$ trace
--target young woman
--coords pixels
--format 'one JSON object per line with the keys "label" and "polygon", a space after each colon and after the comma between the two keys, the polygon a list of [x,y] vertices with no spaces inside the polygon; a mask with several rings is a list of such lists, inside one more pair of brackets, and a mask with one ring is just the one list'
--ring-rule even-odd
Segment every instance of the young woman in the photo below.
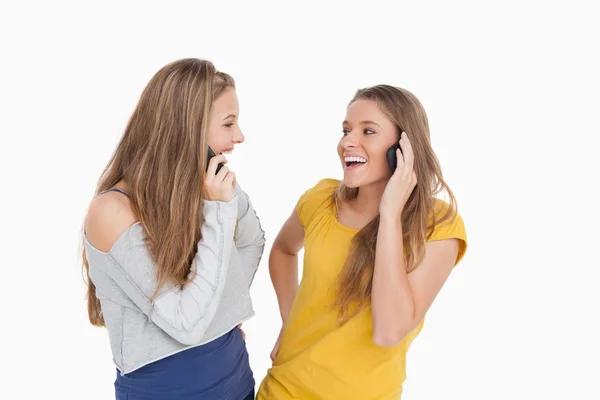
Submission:
{"label": "young woman", "polygon": [[[427,117],[419,101],[409,91],[385,85],[359,90],[349,105],[338,152],[344,171],[343,181],[324,179],[303,194],[274,242],[270,255],[269,268],[279,303],[283,326],[271,356],[274,362],[258,391],[257,399],[379,400],[400,398],[405,374],[406,353],[411,343],[421,330],[425,315],[455,265],[465,255],[466,235],[462,219],[457,213],[454,197],[443,179],[439,163],[431,147]],[[386,158],[386,151],[397,142],[401,150],[396,150],[397,166],[392,170]],[[297,255],[303,245],[305,250],[302,282],[298,286]],[[435,195],[444,189],[448,195],[450,202],[436,199]]]}
{"label": "young woman", "polygon": [[[91,324],[106,327],[117,372],[115,391],[117,399],[250,399],[254,397],[254,378],[249,366],[247,350],[239,324],[253,315],[249,289],[263,252],[265,240],[259,221],[247,196],[237,185],[234,173],[224,166],[217,172],[218,164],[227,162],[223,153],[230,152],[245,139],[237,123],[239,113],[234,81],[229,75],[216,71],[211,62],[197,59],[183,59],[167,65],[157,72],[143,92],[122,138],[99,183],[97,193],[88,210],[84,235],[84,265],[88,280],[88,310]],[[209,160],[209,145],[216,155]]]}

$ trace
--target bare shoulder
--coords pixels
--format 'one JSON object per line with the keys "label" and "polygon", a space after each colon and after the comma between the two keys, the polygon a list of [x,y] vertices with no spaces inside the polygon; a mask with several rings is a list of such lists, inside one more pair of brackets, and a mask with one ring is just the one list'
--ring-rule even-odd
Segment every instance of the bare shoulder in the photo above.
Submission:
{"label": "bare shoulder", "polygon": [[119,237],[132,225],[137,221],[137,219],[129,201],[126,197],[118,193],[105,193],[95,198],[90,205],[86,218],[86,235],[89,242],[97,249],[104,252],[109,252]]}

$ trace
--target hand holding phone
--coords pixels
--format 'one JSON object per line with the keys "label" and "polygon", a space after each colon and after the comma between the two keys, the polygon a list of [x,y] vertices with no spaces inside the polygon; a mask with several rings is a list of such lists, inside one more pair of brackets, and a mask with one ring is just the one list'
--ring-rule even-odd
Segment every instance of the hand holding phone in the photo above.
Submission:
{"label": "hand holding phone", "polygon": [[395,142],[386,152],[386,156],[388,164],[394,173],[397,167],[397,161],[396,150],[400,149],[401,153],[403,151],[402,150],[399,144],[399,142]]}
{"label": "hand holding phone", "polygon": [[[223,164],[228,162],[223,154],[213,156],[210,158],[206,176],[205,176],[203,184],[203,195],[206,200],[215,201],[228,202],[236,196],[234,190],[236,183],[236,175],[225,166]],[[219,173],[215,173],[218,168]]]}
{"label": "hand holding phone", "polygon": [[[417,184],[418,179],[414,167],[414,153],[408,135],[404,132],[402,132],[400,140],[386,152],[386,154],[390,167],[394,166],[394,171],[387,183],[379,205],[379,212],[382,218],[386,218],[392,220],[396,220],[401,217],[404,207]],[[402,157],[401,161],[390,156],[397,153],[397,157]]]}
{"label": "hand holding phone", "polygon": [[[209,163],[212,158],[217,155],[215,153],[209,145],[208,149],[208,153],[207,164],[206,168],[208,169]],[[223,163],[219,163],[216,170],[215,174],[217,174],[223,166],[224,165]]]}

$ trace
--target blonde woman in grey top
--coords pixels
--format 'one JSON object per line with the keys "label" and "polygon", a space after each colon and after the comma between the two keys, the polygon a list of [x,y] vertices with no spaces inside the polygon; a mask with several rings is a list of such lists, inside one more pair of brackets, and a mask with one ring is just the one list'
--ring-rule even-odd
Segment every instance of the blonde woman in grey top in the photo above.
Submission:
{"label": "blonde woman in grey top", "polygon": [[101,177],[96,196],[89,207],[84,230],[84,266],[88,279],[88,311],[91,324],[106,327],[116,368],[115,393],[116,399],[223,399],[240,400],[253,397],[255,380],[249,366],[248,355],[239,325],[254,314],[249,289],[263,252],[265,240],[259,221],[248,197],[236,182],[235,174],[227,168],[225,155],[245,140],[238,125],[239,107],[233,78],[216,70],[211,62],[197,59],[183,59],[167,65],[157,72],[145,88],[113,156]]}

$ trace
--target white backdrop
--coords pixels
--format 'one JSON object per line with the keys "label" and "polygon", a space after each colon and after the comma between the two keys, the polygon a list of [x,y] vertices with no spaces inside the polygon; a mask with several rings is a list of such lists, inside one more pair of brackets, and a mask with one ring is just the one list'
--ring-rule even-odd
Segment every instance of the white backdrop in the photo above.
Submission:
{"label": "white backdrop", "polygon": [[269,354],[280,327],[276,300],[268,275],[267,261],[271,243],[302,192],[324,177],[342,177],[335,150],[346,105],[357,88],[384,82],[406,88],[418,96],[429,114],[433,144],[466,223],[470,249],[427,315],[425,328],[409,351],[405,399],[600,399],[597,381],[600,355],[598,319],[599,291],[597,184],[598,172],[599,101],[598,16],[589,2],[504,1],[490,6],[487,2],[362,2],[358,5],[320,1],[312,3],[214,2],[104,2],[93,5],[55,1],[0,5],[1,57],[0,70],[1,278],[2,379],[0,399],[110,399],[115,376],[106,331],[88,325],[78,256],[80,227],[100,172],[110,156],[146,82],[164,64],[183,57],[206,57],[237,80],[242,126],[247,141],[228,159],[240,182],[251,197],[267,234],[267,247],[252,290],[257,316],[244,325],[252,365],[258,385],[270,364]]}

